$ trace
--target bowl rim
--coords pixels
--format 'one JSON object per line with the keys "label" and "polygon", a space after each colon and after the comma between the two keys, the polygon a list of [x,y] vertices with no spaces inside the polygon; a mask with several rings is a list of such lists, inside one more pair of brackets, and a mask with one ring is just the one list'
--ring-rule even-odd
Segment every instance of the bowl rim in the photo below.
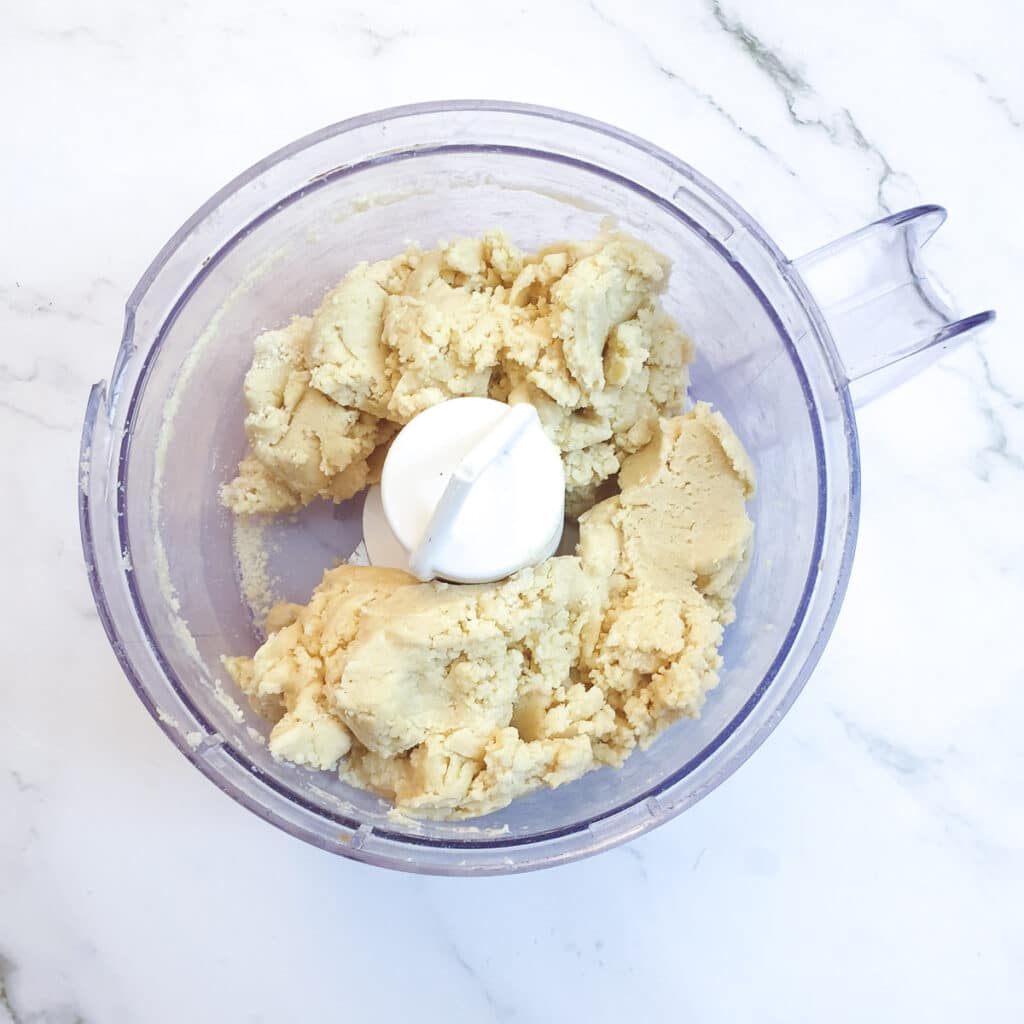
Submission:
{"label": "bowl rim", "polygon": [[[786,257],[747,212],[709,180],[677,157],[633,134],[588,117],[549,107],[489,100],[454,100],[412,104],[379,110],[339,121],[279,148],[229,181],[193,213],[158,252],[127,299],[125,333],[111,380],[117,382],[133,350],[134,315],[154,282],[190,233],[233,195],[271,168],[318,143],[364,127],[410,117],[457,111],[482,111],[559,121],[614,139],[681,174],[737,218],[770,257],[811,322],[833,380],[847,443],[849,500],[843,545],[834,586],[817,636],[777,706],[769,725],[748,738],[699,796],[631,823],[623,819],[640,804],[654,804],[657,797],[682,781],[733,737],[786,663],[818,585],[813,567],[822,556],[828,483],[819,422],[811,416],[819,474],[818,518],[811,566],[795,616],[771,666],[744,705],[696,755],[645,792],[579,823],[530,836],[458,841],[412,835],[375,826],[371,830],[385,845],[475,852],[498,850],[541,853],[537,859],[496,869],[471,865],[465,872],[451,865],[425,867],[366,849],[367,843],[332,845],[289,823],[233,786],[162,719],[120,640],[95,560],[87,488],[78,489],[83,543],[93,592],[103,625],[131,684],[153,716],[186,757],[232,797],[271,823],[333,852],[398,868],[455,873],[488,873],[526,870],[584,856],[639,834],[676,815],[725,780],[756,750],[791,706],[808,679],[831,632],[846,588],[856,540],[860,489],[859,458],[852,405],[823,316]],[[283,798],[308,812],[360,832],[360,824],[302,800],[284,787],[272,786]],[[543,857],[545,845],[585,832],[600,824],[600,840],[550,857]],[[758,285],[747,275],[746,284],[758,298],[788,347],[793,345],[787,329]],[[198,720],[213,731],[213,727],[183,692],[163,656],[159,657],[165,676]],[[143,368],[130,397],[124,440],[130,438],[131,408],[141,394],[147,375]],[[819,412],[796,350],[793,358],[808,402]],[[159,650],[137,594],[132,599],[151,643]],[[151,358],[159,346],[159,335],[174,319],[168,315],[146,357]],[[92,433],[88,414],[82,448],[91,452]],[[252,772],[255,768],[226,743],[227,752]],[[127,446],[122,443],[118,469],[119,478],[127,462]],[[121,541],[127,543],[124,515],[117,522]],[[220,248],[223,253],[234,243],[237,233]],[[609,825],[617,820],[625,827],[617,831]],[[329,181],[330,171],[319,177]]]}

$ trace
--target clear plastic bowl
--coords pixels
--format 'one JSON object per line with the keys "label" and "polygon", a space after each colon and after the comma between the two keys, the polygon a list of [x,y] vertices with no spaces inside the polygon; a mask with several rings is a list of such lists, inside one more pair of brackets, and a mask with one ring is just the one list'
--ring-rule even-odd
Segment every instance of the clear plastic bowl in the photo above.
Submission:
{"label": "clear plastic bowl", "polygon": [[[793,264],[742,210],[687,165],[631,135],[564,112],[507,104],[460,102],[393,109],[334,125],[270,156],[221,190],[164,247],[129,299],[123,339],[109,384],[94,387],[86,416],[79,498],[85,557],[99,613],[118,658],[140,698],[184,755],[220,788],[266,820],[325,849],[379,865],[447,875],[521,871],[579,858],[638,835],[690,806],[735,770],[769,734],[801,690],[831,629],[847,582],[858,522],[858,456],[849,384],[854,375],[873,383],[897,356],[896,373],[938,351],[989,314],[956,323],[922,276],[916,251],[943,215],[933,206],[898,215]],[[603,769],[553,791],[537,792],[488,817],[465,823],[417,822],[389,817],[390,805],[327,774],[275,762],[262,742],[268,727],[247,705],[219,664],[225,653],[251,653],[260,641],[233,560],[231,517],[218,505],[218,487],[232,475],[245,446],[241,384],[256,333],[314,308],[325,291],[358,261],[390,257],[412,239],[425,244],[498,225],[527,250],[557,239],[591,237],[607,217],[671,257],[674,269],[664,304],[698,343],[690,393],[722,409],[752,454],[759,472],[754,556],[723,651],[725,669],[699,720],[677,724],[618,770]],[[318,504],[268,530],[279,595],[303,602],[327,566],[349,554],[360,540],[360,497],[342,506]],[[888,324],[884,337],[857,324],[842,336],[850,310]],[[838,349],[808,286],[833,309]],[[872,293],[872,273],[887,285]]]}

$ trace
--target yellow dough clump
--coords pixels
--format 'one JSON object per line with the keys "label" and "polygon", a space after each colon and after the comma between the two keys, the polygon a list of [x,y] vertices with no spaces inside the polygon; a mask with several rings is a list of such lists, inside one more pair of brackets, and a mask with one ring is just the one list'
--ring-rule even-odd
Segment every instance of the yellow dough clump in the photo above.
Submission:
{"label": "yellow dough clump", "polygon": [[342,502],[377,480],[388,440],[417,413],[448,398],[470,395],[535,405],[549,438],[562,451],[567,481],[567,505],[574,514],[591,504],[599,486],[617,472],[623,459],[648,443],[660,416],[678,411],[686,390],[692,345],[658,303],[668,272],[667,261],[647,245],[621,234],[605,234],[589,242],[562,242],[527,256],[495,230],[478,239],[462,238],[425,253],[414,247],[393,259],[357,266],[327,295],[312,318],[296,317],[289,326],[260,335],[244,388],[249,412],[245,424],[250,449],[221,498],[236,514],[291,511],[319,497]]}
{"label": "yellow dough clump", "polygon": [[[454,819],[486,814],[535,789],[562,785],[601,765],[617,765],[676,719],[696,716],[719,676],[719,647],[750,549],[753,528],[744,506],[754,491],[754,471],[742,446],[721,415],[700,403],[687,414],[616,432],[624,420],[609,393],[619,387],[620,400],[646,411],[657,397],[636,392],[634,373],[651,362],[653,337],[675,337],[677,375],[684,345],[651,302],[647,283],[663,263],[638,244],[608,239],[581,256],[585,247],[562,247],[519,269],[517,255],[493,240],[463,245],[439,264],[460,281],[519,281],[529,266],[528,290],[538,286],[550,310],[542,319],[561,343],[502,369],[513,390],[527,386],[588,402],[589,416],[607,418],[612,434],[595,445],[610,444],[616,470],[621,456],[620,491],[583,514],[576,557],[554,557],[498,583],[468,586],[418,581],[402,571],[343,565],[326,573],[307,606],[278,605],[267,620],[268,638],[253,658],[225,658],[231,674],[261,713],[275,721],[269,743],[275,756],[310,767],[339,770],[342,778],[394,801],[399,810],[418,816]],[[360,415],[408,405],[445,362],[453,371],[442,387],[480,387],[469,351],[492,352],[488,324],[461,357],[452,357],[452,342],[402,357],[392,350],[364,361],[366,334],[332,355],[335,368],[358,362],[362,371],[337,371]],[[393,304],[385,315],[417,317],[421,334],[440,305]],[[280,369],[266,388],[274,408],[285,409],[289,375],[308,371]],[[339,303],[380,308],[375,292],[354,285]],[[303,495],[334,484],[321,467],[322,477],[302,476]],[[336,451],[324,436],[311,430],[302,434],[302,452],[315,446]],[[274,344],[284,348],[310,328],[297,320]],[[262,468],[273,465],[258,448],[264,436],[250,426],[254,457]],[[441,272],[429,271],[430,287],[442,293],[455,287]],[[368,269],[381,289],[389,280],[382,270]],[[287,443],[288,429],[270,447]],[[453,308],[475,299],[452,298]]]}

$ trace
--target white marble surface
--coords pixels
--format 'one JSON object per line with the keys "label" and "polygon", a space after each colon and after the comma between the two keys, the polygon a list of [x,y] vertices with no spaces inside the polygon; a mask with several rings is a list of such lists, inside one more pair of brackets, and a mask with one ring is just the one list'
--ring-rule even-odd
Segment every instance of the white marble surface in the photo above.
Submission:
{"label": "white marble surface", "polygon": [[[3,243],[0,247],[0,412],[5,521],[0,753],[0,1021],[70,1023],[356,1020],[1018,1021],[1024,1018],[1024,657],[1020,640],[1024,593],[1024,289],[1020,183],[1024,178],[1024,77],[1018,49],[1024,14],[1011,0],[864,0],[857,4],[738,0],[421,3],[50,1],[6,6],[0,16],[0,95],[4,96]],[[466,94],[561,105],[619,124],[680,153],[737,197],[793,255],[919,199],[948,204],[951,220],[929,248],[964,310],[997,306],[1001,319],[983,338],[862,412],[863,524],[854,578],[836,632],[813,680],[779,730],[738,774],[687,814],[627,847],[553,872],[483,881],[405,877],[333,858],[271,829],[218,792],[173,750],[123,680],[94,613],[81,561],[73,493],[79,429],[89,385],[110,373],[125,298],[152,255],[190,212],[234,173],[290,139],[370,107]]]}

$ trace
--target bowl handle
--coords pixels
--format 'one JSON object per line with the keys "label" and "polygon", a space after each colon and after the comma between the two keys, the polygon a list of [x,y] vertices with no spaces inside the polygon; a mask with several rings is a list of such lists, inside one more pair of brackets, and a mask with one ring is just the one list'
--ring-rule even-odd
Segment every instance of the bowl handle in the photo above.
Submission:
{"label": "bowl handle", "polygon": [[858,406],[905,381],[965,340],[969,333],[994,320],[996,312],[989,310],[959,319],[927,276],[920,250],[946,219],[946,211],[938,205],[923,205],[888,216],[792,262],[823,314],[834,340],[853,400]]}

